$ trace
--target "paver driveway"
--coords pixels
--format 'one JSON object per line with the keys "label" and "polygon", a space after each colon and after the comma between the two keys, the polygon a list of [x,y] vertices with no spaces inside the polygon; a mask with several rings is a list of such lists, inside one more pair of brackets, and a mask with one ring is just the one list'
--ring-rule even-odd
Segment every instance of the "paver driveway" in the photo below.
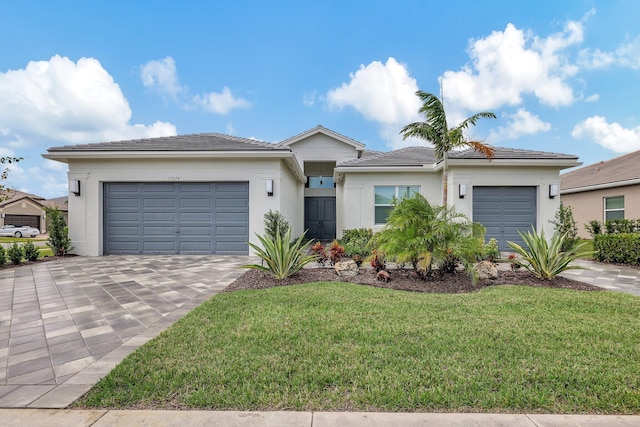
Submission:
{"label": "paver driveway", "polygon": [[193,308],[221,290],[242,273],[238,266],[250,262],[249,257],[237,256],[131,256],[73,257],[0,271],[0,407],[39,407],[62,408],[78,398],[133,350],[158,334]]}

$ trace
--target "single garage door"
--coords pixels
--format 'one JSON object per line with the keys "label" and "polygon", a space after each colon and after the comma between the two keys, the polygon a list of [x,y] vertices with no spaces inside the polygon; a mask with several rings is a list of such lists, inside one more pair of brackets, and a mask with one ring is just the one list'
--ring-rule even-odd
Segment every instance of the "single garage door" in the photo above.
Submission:
{"label": "single garage door", "polygon": [[4,220],[5,225],[25,226],[29,226],[34,227],[40,229],[40,215],[23,215],[9,214],[5,214],[5,222]]}
{"label": "single garage door", "polygon": [[517,242],[520,246],[524,244],[517,231],[527,231],[536,226],[536,187],[503,186],[499,187],[482,187],[473,186],[473,221],[481,223],[486,229],[486,241],[494,237],[499,243],[500,250],[510,251],[507,241]]}
{"label": "single garage door", "polygon": [[219,183],[104,183],[104,254],[248,254],[249,225],[248,198],[248,182]]}

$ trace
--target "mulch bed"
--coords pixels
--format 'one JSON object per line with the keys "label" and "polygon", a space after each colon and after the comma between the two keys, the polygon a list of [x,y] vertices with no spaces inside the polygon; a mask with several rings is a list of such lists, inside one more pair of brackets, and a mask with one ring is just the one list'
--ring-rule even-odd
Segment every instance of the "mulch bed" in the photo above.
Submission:
{"label": "mulch bed", "polygon": [[405,291],[437,293],[469,293],[489,286],[504,285],[518,285],[540,287],[570,289],[584,291],[601,291],[601,288],[562,277],[557,277],[552,280],[544,280],[536,278],[533,274],[525,270],[507,271],[498,271],[498,278],[480,280],[474,284],[464,272],[459,272],[437,276],[427,280],[422,280],[411,270],[393,270],[389,271],[391,279],[387,282],[376,280],[376,275],[373,270],[361,268],[357,276],[350,278],[339,277],[333,268],[312,268],[303,270],[286,279],[278,280],[273,278],[267,273],[260,270],[249,270],[224,289],[228,292],[253,289],[263,289],[280,286],[326,281],[347,282],[378,287]]}

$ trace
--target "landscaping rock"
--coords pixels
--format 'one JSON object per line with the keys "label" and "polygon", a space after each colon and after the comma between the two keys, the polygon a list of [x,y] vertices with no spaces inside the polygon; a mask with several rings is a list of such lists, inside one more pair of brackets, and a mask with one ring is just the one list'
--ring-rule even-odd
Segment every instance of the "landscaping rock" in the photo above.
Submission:
{"label": "landscaping rock", "polygon": [[359,275],[358,267],[355,261],[351,260],[344,261],[338,262],[334,265],[335,272],[341,277],[353,277]]}
{"label": "landscaping rock", "polygon": [[498,276],[498,271],[495,265],[489,261],[482,261],[475,264],[474,267],[478,275],[478,279],[496,279]]}

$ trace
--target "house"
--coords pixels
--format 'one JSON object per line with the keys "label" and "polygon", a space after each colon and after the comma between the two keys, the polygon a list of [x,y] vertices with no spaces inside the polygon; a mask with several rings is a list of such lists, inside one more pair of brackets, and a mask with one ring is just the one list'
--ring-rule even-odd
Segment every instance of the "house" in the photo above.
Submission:
{"label": "house", "polygon": [[625,155],[579,168],[562,174],[560,191],[562,203],[566,206],[570,206],[578,226],[578,236],[585,238],[590,237],[583,226],[592,220],[605,221],[613,219],[636,219],[640,218],[640,156],[640,150]]}
{"label": "house", "polygon": [[47,200],[43,197],[15,190],[6,190],[3,196],[4,200],[0,202],[0,226],[7,225],[28,225],[39,229],[42,233],[46,233],[47,229],[45,207],[57,207],[66,219],[67,214],[66,197]]}
{"label": "house", "polygon": [[[437,205],[442,202],[442,163],[436,160],[433,149],[426,147],[412,147],[383,153],[367,151],[362,143],[319,126],[275,144],[214,133],[76,145],[50,148],[43,157],[68,163],[70,236],[77,254],[95,256],[105,254],[248,254],[247,241],[259,243],[256,235],[264,231],[264,214],[270,210],[279,210],[290,223],[295,236],[308,229],[308,237],[327,240],[341,237],[343,230],[364,227],[382,230],[394,198],[418,192]],[[557,188],[560,170],[578,165],[577,156],[497,147],[494,159],[489,161],[473,151],[451,152],[449,163],[449,200],[458,210],[487,227],[487,238],[496,237],[504,249],[508,240],[518,240],[517,230],[536,228],[552,232],[551,222],[559,205],[559,199],[549,193],[549,188]]]}

